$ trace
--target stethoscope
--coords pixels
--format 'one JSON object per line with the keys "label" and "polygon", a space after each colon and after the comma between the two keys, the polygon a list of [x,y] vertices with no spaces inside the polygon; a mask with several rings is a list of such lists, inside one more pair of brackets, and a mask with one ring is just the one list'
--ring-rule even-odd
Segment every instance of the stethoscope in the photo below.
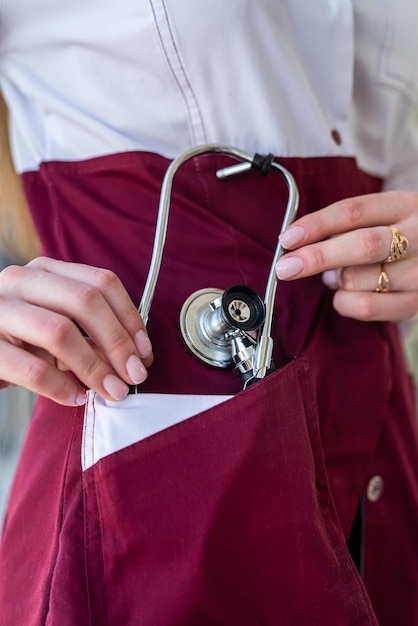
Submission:
{"label": "stethoscope", "polygon": [[[251,288],[244,285],[234,285],[225,290],[213,288],[202,289],[190,295],[184,303],[180,315],[180,331],[186,345],[195,356],[206,364],[220,368],[235,368],[240,375],[244,388],[262,378],[275,368],[272,362],[273,341],[271,335],[272,322],[277,283],[275,265],[284,253],[283,245],[278,241],[268,278],[264,300]],[[142,298],[138,309],[146,326],[161,266],[166,236],[174,176],[180,167],[191,158],[210,152],[226,155],[238,159],[238,163],[219,169],[215,174],[222,179],[256,168],[264,176],[271,169],[277,171],[286,182],[288,190],[288,201],[280,233],[284,231],[295,218],[298,207],[299,194],[294,178],[287,169],[274,160],[273,155],[264,156],[250,153],[225,145],[209,144],[193,148],[185,152],[172,161],[165,174],[161,189],[152,257]]]}

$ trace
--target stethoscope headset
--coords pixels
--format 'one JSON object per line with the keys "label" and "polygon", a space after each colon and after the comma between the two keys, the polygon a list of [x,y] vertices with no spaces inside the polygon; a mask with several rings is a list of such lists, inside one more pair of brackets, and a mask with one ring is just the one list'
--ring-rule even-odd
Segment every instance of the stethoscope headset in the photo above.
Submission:
{"label": "stethoscope headset", "polygon": [[[273,341],[271,335],[273,313],[277,284],[275,265],[284,253],[284,249],[278,240],[267,283],[264,301],[252,288],[242,285],[234,285],[225,290],[210,288],[201,289],[188,297],[180,312],[180,331],[186,345],[195,356],[206,364],[220,368],[235,368],[242,380],[243,388],[263,378],[275,368],[272,362]],[[287,183],[288,199],[280,233],[284,231],[295,218],[298,207],[299,195],[295,180],[288,170],[274,160],[273,155],[264,156],[250,153],[225,145],[209,144],[193,148],[185,152],[172,161],[165,174],[161,189],[155,235],[151,262],[142,298],[138,309],[146,326],[161,266],[167,230],[173,180],[178,169],[188,160],[205,153],[212,152],[229,156],[239,161],[216,172],[217,177],[221,179],[247,171],[252,168],[258,170],[264,176],[271,170],[277,171]]]}

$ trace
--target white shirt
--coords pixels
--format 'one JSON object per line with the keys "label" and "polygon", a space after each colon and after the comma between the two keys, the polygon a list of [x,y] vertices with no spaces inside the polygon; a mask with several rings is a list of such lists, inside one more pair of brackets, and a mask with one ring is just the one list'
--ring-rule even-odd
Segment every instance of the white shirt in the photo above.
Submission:
{"label": "white shirt", "polygon": [[[0,35],[0,85],[11,111],[12,149],[19,172],[36,169],[43,160],[75,160],[132,150],[149,150],[171,158],[193,145],[209,142],[221,142],[252,151],[285,156],[356,156],[361,169],[387,179],[385,186],[418,189],[418,141],[414,123],[418,78],[418,2],[411,0],[209,0],[203,3],[183,0],[2,0]],[[331,131],[336,130],[342,142],[336,143]]]}

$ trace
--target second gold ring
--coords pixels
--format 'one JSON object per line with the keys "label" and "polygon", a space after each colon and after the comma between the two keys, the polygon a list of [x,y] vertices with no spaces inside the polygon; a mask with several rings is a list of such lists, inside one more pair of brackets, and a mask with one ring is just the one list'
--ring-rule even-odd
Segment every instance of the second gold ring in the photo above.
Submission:
{"label": "second gold ring", "polygon": [[390,292],[390,281],[389,277],[384,268],[384,263],[382,263],[377,285],[376,292],[381,293],[386,293]]}

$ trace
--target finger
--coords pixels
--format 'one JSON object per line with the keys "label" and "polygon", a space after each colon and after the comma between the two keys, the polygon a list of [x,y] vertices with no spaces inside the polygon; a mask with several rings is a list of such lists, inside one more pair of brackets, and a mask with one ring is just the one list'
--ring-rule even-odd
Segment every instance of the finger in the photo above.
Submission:
{"label": "finger", "polygon": [[276,273],[279,279],[287,280],[299,277],[305,277],[336,268],[381,262],[389,256],[393,234],[389,227],[381,227],[367,228],[349,232],[333,238],[313,244],[307,245],[295,252],[284,255],[276,265]]}
{"label": "finger", "polygon": [[152,359],[152,346],[142,319],[120,280],[112,271],[81,264],[64,262],[44,257],[40,257],[29,263],[27,267],[43,270],[71,280],[75,280],[86,284],[99,291],[105,299],[109,306],[120,323],[126,330],[133,340],[140,357],[144,359]]}
{"label": "finger", "polygon": [[335,293],[333,302],[335,310],[342,316],[356,319],[362,321],[381,321],[404,322],[412,319],[416,314],[418,310],[418,292],[416,291],[389,293],[363,292],[352,292],[343,290],[339,290]]}
{"label": "finger", "polygon": [[[0,325],[4,332],[19,339],[27,344],[40,348],[67,366],[83,384],[97,391],[102,395],[110,400],[121,400],[128,394],[128,385],[116,375],[110,365],[89,344],[72,321],[63,315],[16,300],[0,297],[1,311]],[[48,391],[48,380],[43,378],[45,371],[43,368],[39,375],[42,379],[43,395],[51,397],[55,394],[54,387]],[[33,353],[32,358],[42,361],[50,368],[51,364],[45,359],[40,359]],[[11,375],[3,374],[2,379],[11,380]],[[21,349],[19,345],[13,345],[17,349]],[[30,386],[30,381],[23,386]],[[22,351],[30,354],[29,350]]]}
{"label": "finger", "polygon": [[[140,384],[147,376],[146,368],[138,357],[144,355],[150,358],[152,350],[142,320],[119,281],[114,274],[105,271],[106,279],[100,274],[102,282],[108,281],[111,286],[102,290],[85,282],[30,267],[13,267],[6,270],[6,282],[3,276],[3,292],[7,290],[8,284],[14,296],[48,310],[54,311],[76,321],[100,348],[108,362],[114,368],[118,375],[131,384]],[[108,301],[116,301],[118,294],[124,294],[116,313]],[[126,325],[121,324],[120,318],[126,317]],[[78,267],[79,275],[83,276]]]}
{"label": "finger", "polygon": [[406,220],[412,228],[418,208],[418,194],[413,192],[394,191],[384,193],[370,194],[342,200],[301,218],[293,223],[285,232],[280,235],[280,239],[284,247],[289,250],[293,250],[301,246],[325,239],[343,233],[359,229],[382,225],[390,226]]}
{"label": "finger", "polygon": [[11,384],[22,386],[37,394],[46,396],[60,404],[71,406],[79,406],[86,403],[86,393],[78,383],[71,377],[61,372],[46,361],[37,357],[18,346],[11,344],[0,337],[0,378],[8,382],[2,382],[2,387]]}
{"label": "finger", "polygon": [[408,260],[406,259],[399,263],[389,263],[347,267],[342,269],[326,271],[323,275],[323,282],[332,289],[336,289],[341,288],[348,291],[367,291],[372,292],[376,290],[378,286],[379,276],[383,270],[389,282],[388,290],[393,291],[416,291],[418,288],[418,266],[415,259]]}

